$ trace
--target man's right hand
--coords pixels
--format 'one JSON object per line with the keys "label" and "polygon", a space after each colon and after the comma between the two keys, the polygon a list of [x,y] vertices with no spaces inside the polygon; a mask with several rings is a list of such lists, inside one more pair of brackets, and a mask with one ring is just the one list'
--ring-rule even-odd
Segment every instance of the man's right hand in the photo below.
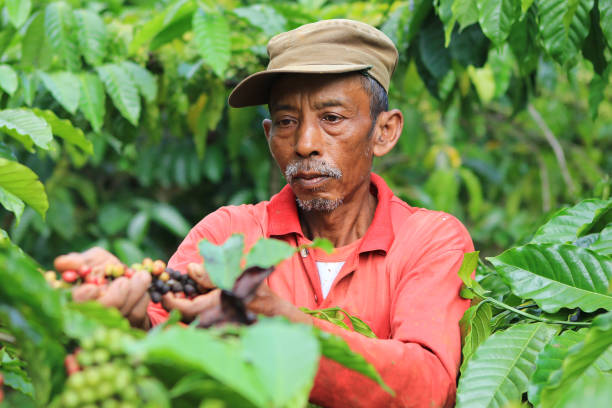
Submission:
{"label": "man's right hand", "polygon": [[[146,312],[150,299],[147,290],[151,283],[151,275],[145,271],[140,271],[130,278],[121,277],[106,285],[83,284],[73,289],[73,299],[78,302],[93,300],[100,302],[104,306],[117,308],[130,322],[132,326],[146,330],[150,328],[150,322]],[[103,274],[107,264],[120,264],[119,259],[109,252],[99,247],[95,247],[81,253],[72,253],[60,256],[54,260],[55,269],[60,273],[66,270],[78,270],[82,267],[92,268],[92,273]]]}

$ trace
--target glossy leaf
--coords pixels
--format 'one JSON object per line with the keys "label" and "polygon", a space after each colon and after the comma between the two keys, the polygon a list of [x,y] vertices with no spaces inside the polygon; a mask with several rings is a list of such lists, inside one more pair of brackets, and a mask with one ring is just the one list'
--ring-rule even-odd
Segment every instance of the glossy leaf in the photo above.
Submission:
{"label": "glossy leaf", "polygon": [[608,1],[601,0],[598,1],[598,5],[600,16],[600,20],[601,28],[608,44],[612,44],[612,2]]}
{"label": "glossy leaf", "polygon": [[137,64],[130,61],[124,61],[120,63],[122,67],[128,73],[142,95],[148,102],[153,102],[157,95],[157,80],[149,71]]}
{"label": "glossy leaf", "polygon": [[593,65],[593,68],[596,74],[601,75],[603,74],[608,64],[606,60],[605,53],[607,47],[605,38],[601,28],[599,10],[597,7],[593,7],[590,12],[591,23],[590,24],[590,31],[583,44],[582,53],[586,59],[590,61]]}
{"label": "glossy leaf", "polygon": [[61,72],[47,73],[40,71],[38,74],[45,86],[59,103],[70,113],[74,114],[79,104],[80,92],[80,87],[76,85],[79,83],[78,77],[74,74],[70,72]]}
{"label": "glossy leaf", "polygon": [[534,243],[558,243],[573,242],[579,237],[588,232],[592,225],[594,225],[604,214],[612,209],[612,200],[587,199],[572,207],[566,208],[559,211],[545,224],[538,229],[531,242]]}
{"label": "glossy leaf", "polygon": [[101,129],[104,121],[105,111],[105,99],[104,88],[102,83],[98,76],[90,73],[83,73],[79,75],[80,91],[79,108],[85,117],[89,122],[94,131],[99,132]]}
{"label": "glossy leaf", "polygon": [[2,158],[0,158],[0,186],[7,191],[20,199],[31,207],[43,217],[48,209],[49,205],[46,193],[43,184],[39,181],[38,176],[27,167],[19,163]]}
{"label": "glossy leaf", "polygon": [[281,262],[291,257],[296,252],[296,248],[283,241],[275,239],[270,239],[260,238],[249,251],[246,257],[246,263],[245,268],[257,266],[263,269],[278,265]]}
{"label": "glossy leaf", "polygon": [[462,335],[462,354],[463,360],[461,366],[461,372],[464,372],[468,362],[477,349],[491,334],[491,326],[492,310],[490,304],[483,301],[470,307],[464,314],[459,323]]}
{"label": "glossy leaf", "polygon": [[141,108],[140,100],[137,88],[130,76],[122,67],[116,64],[107,64],[96,68],[96,69],[101,80],[104,84],[107,92],[116,108],[118,109],[122,116],[135,126],[137,126]]}
{"label": "glossy leaf", "polygon": [[34,67],[40,69],[46,69],[50,65],[53,54],[53,50],[45,33],[45,12],[36,12],[28,25],[23,38],[20,64],[25,67]]}
{"label": "glossy leaf", "polygon": [[287,22],[284,16],[280,14],[271,6],[263,4],[255,4],[246,7],[237,8],[233,10],[237,15],[244,18],[249,21],[250,24],[261,29],[265,33],[268,38],[287,30],[286,26]]}
{"label": "glossy leaf", "polygon": [[571,347],[583,340],[586,334],[586,330],[582,330],[578,332],[567,330],[560,335],[553,338],[550,343],[546,345],[542,351],[538,356],[536,362],[536,368],[531,379],[528,391],[529,401],[535,405],[539,405],[541,401],[541,392],[548,384],[551,378],[552,373],[561,368],[563,360]]}
{"label": "glossy leaf", "polygon": [[608,293],[608,288],[612,274],[612,260],[587,249],[576,247],[572,245],[553,245],[549,244],[537,245],[530,244],[525,246],[514,248],[506,251],[497,257],[489,258],[505,281],[511,286],[513,293],[524,299],[531,298],[545,311],[550,313],[555,312],[562,308],[573,308],[580,307],[583,311],[591,312],[601,308],[612,311],[612,295]]}
{"label": "glossy leaf", "polygon": [[557,402],[562,396],[565,390],[569,387],[607,351],[612,345],[612,311],[594,318],[593,325],[586,335],[583,341],[570,349],[560,368],[551,375],[551,379],[548,386],[542,390],[541,399],[543,408],[554,407]]}
{"label": "glossy leaf", "polygon": [[207,63],[220,78],[224,78],[231,56],[231,34],[229,25],[225,17],[220,12],[206,12],[199,10],[194,13],[193,22],[194,38],[198,51]]}
{"label": "glossy leaf", "polygon": [[253,366],[249,364],[242,358],[236,358],[244,353],[239,342],[222,341],[208,330],[188,330],[175,326],[163,331],[158,331],[148,336],[143,340],[130,346],[129,350],[131,355],[144,361],[147,365],[159,367],[169,375],[170,369],[174,372],[183,373],[181,375],[201,373],[225,385],[257,406],[262,407],[266,405],[266,396],[261,391],[264,387]]}
{"label": "glossy leaf", "polygon": [[[334,307],[312,310],[301,306],[300,310],[314,317],[334,324],[347,330],[351,330],[371,338],[378,338],[372,330],[364,321],[356,316],[350,314],[340,307]],[[345,318],[349,320],[352,326],[352,330],[345,322]]]}
{"label": "glossy leaf", "polygon": [[11,66],[2,64],[0,66],[0,89],[12,96],[17,89],[18,85],[18,79],[17,74]]}
{"label": "glossy leaf", "polygon": [[454,0],[451,7],[453,15],[455,16],[460,26],[460,30],[462,30],[468,26],[478,22],[479,17],[478,4],[478,0]]}
{"label": "glossy leaf", "polygon": [[540,35],[544,47],[553,59],[563,66],[569,66],[574,64],[577,56],[582,47],[583,42],[589,33],[590,25],[590,11],[593,6],[594,0],[576,0],[575,7],[568,7],[567,0],[551,0],[538,3],[538,13],[540,24]]}
{"label": "glossy leaf", "polygon": [[450,51],[444,46],[445,42],[445,36],[442,24],[437,18],[428,18],[424,23],[418,37],[418,52],[423,65],[435,79],[440,80],[445,76],[450,69],[451,65],[451,60]]}
{"label": "glossy leaf", "polygon": [[204,239],[198,244],[199,250],[204,262],[205,267],[212,281],[217,287],[227,290],[231,290],[237,277],[241,274],[241,270],[240,265],[243,253],[244,245],[244,236],[235,234],[227,239],[222,245],[218,246]]}
{"label": "glossy leaf", "polygon": [[598,237],[598,239],[588,248],[598,253],[603,255],[612,256],[612,224],[608,224],[601,232]]}
{"label": "glossy leaf", "polygon": [[80,68],[80,64],[76,33],[74,29],[74,19],[72,10],[70,6],[63,2],[52,2],[45,8],[45,18],[44,22],[46,35],[51,45],[55,52],[62,60],[69,71],[75,71]]}
{"label": "glossy leaf", "polygon": [[476,0],[479,16],[479,23],[484,33],[494,44],[498,45],[505,41],[510,33],[512,26],[518,19],[520,15],[520,5],[518,1],[514,0]]}
{"label": "glossy leaf", "polygon": [[88,154],[93,154],[93,145],[85,136],[82,130],[74,126],[69,120],[58,118],[53,111],[34,108],[32,111],[38,116],[44,119],[50,126],[53,134],[60,137],[69,143],[79,147],[84,152]]}
{"label": "glossy leaf", "polygon": [[537,324],[518,324],[502,332],[498,332],[492,335],[475,351],[459,381],[457,396],[457,408],[468,407],[472,408],[483,407],[504,407],[510,402],[520,402],[522,395],[527,389],[530,378],[535,369],[536,357],[544,347],[557,332],[558,328],[539,323]]}
{"label": "glossy leaf", "polygon": [[88,63],[93,66],[101,65],[106,55],[106,49],[108,41],[108,34],[103,20],[96,14],[88,10],[75,10],[74,17],[76,28],[78,41],[80,52]]}
{"label": "glossy leaf", "polygon": [[15,219],[17,224],[19,223],[24,210],[25,206],[24,202],[19,198],[13,194],[0,187],[0,204],[7,210],[11,212],[15,215]]}
{"label": "glossy leaf", "polygon": [[262,391],[266,396],[270,406],[286,406],[289,401],[301,401],[295,406],[302,406],[307,402],[310,389],[317,369],[320,356],[319,345],[310,327],[303,325],[294,325],[279,319],[262,319],[259,323],[246,329],[242,338],[245,358],[252,364],[255,372],[263,384]]}
{"label": "glossy leaf", "polygon": [[17,28],[21,27],[28,17],[31,10],[32,6],[31,0],[6,0],[6,6],[8,13],[9,19],[13,25]]}
{"label": "glossy leaf", "polygon": [[44,149],[48,149],[52,138],[51,127],[43,120],[30,111],[25,109],[8,109],[0,111],[0,131],[14,138],[23,144],[26,149],[30,150],[34,144]]}
{"label": "glossy leaf", "polygon": [[162,225],[177,236],[182,238],[187,235],[190,229],[190,225],[180,213],[173,207],[169,205],[161,203],[158,203],[151,207],[148,213],[151,219]]}
{"label": "glossy leaf", "polygon": [[363,375],[377,382],[389,394],[394,395],[394,391],[388,387],[373,365],[371,364],[361,355],[352,351],[347,344],[342,338],[318,329],[314,329],[321,347],[321,355]]}

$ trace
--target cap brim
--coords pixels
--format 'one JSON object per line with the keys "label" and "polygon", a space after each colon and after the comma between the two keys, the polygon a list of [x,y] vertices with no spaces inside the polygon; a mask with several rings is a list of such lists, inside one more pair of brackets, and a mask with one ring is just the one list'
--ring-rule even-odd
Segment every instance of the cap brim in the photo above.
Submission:
{"label": "cap brim", "polygon": [[265,104],[268,103],[270,89],[274,80],[281,74],[295,73],[312,74],[328,74],[352,72],[370,69],[372,65],[348,65],[315,65],[293,66],[287,66],[280,69],[272,69],[255,73],[246,78],[235,87],[228,98],[229,105],[235,108]]}

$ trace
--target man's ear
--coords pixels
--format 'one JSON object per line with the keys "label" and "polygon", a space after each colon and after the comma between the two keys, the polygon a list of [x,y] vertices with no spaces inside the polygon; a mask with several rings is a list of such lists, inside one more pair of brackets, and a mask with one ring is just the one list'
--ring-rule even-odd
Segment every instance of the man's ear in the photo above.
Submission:
{"label": "man's ear", "polygon": [[266,118],[262,121],[262,125],[265,135],[266,139],[269,140],[271,127],[272,126],[272,122],[271,120]]}
{"label": "man's ear", "polygon": [[377,120],[374,133],[372,136],[374,138],[373,143],[373,154],[376,156],[383,156],[389,152],[396,144],[402,132],[403,126],[403,114],[397,109],[392,109],[392,110],[380,113]]}

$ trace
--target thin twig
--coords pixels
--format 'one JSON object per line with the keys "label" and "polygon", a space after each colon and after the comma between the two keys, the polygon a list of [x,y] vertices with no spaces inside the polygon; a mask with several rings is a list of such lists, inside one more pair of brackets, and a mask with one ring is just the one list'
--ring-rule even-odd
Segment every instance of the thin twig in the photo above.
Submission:
{"label": "thin twig", "polygon": [[557,324],[575,326],[591,326],[591,323],[585,322],[575,322],[556,320],[547,319],[524,312],[506,304],[495,299],[490,297],[486,297],[483,301],[488,301],[497,305],[500,307],[513,312],[529,319],[545,323],[552,324]]}
{"label": "thin twig", "polygon": [[561,171],[562,175],[571,194],[575,193],[575,189],[568,169],[567,164],[563,150],[559,142],[540,114],[531,103],[528,106],[528,111],[532,118],[536,123],[544,135],[547,141],[553,150]]}
{"label": "thin twig", "polygon": [[550,182],[546,165],[543,159],[538,155],[538,159],[540,174],[541,185],[542,205],[542,209],[545,214],[551,209]]}
{"label": "thin twig", "polygon": [[9,343],[15,343],[16,340],[15,337],[7,333],[4,333],[0,332],[0,341],[3,341]]}

